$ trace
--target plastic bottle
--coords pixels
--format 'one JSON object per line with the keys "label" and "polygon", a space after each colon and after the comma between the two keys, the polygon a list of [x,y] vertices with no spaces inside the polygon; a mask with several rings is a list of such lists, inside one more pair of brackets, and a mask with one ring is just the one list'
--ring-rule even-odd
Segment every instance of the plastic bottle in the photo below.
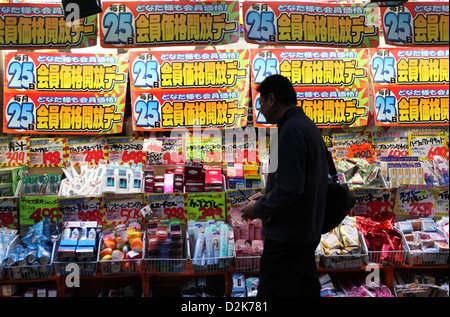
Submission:
{"label": "plastic bottle", "polygon": [[195,244],[194,257],[193,264],[198,265],[202,264],[201,263],[201,259],[203,255],[204,243],[205,239],[205,235],[204,233],[200,233],[197,239]]}
{"label": "plastic bottle", "polygon": [[211,229],[211,227],[207,227],[205,230],[205,241],[206,263],[207,265],[211,265],[214,264],[213,259],[213,235]]}

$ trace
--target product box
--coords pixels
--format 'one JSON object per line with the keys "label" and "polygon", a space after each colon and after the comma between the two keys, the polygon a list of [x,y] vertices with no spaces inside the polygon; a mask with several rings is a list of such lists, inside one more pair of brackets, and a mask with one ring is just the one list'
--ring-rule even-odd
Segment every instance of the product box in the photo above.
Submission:
{"label": "product box", "polygon": [[203,181],[203,166],[200,164],[192,163],[190,164],[185,166],[184,171],[184,178],[186,182],[198,182]]}
{"label": "product box", "polygon": [[205,170],[205,186],[212,185],[222,185],[222,176],[221,169],[220,167],[218,168],[209,168]]}
{"label": "product box", "polygon": [[245,182],[245,187],[248,188],[261,188],[262,186],[261,175],[259,174],[248,174],[244,176]]}

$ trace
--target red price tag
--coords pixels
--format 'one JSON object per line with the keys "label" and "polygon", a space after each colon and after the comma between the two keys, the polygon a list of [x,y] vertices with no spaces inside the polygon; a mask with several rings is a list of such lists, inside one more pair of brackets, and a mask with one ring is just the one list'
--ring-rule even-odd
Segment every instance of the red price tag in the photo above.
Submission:
{"label": "red price tag", "polygon": [[122,162],[126,163],[131,162],[133,162],[137,164],[139,163],[143,163],[144,152],[142,151],[129,151],[125,150],[122,155]]}
{"label": "red price tag", "polygon": [[430,148],[428,155],[428,159],[431,160],[433,159],[433,156],[440,156],[444,158],[447,158],[449,153],[449,149],[447,147],[443,146],[441,147],[434,147]]}
{"label": "red price tag", "polygon": [[348,148],[348,152],[346,156],[351,159],[353,158],[357,158],[366,159],[369,163],[373,163],[375,159],[374,151],[370,144],[368,144],[364,142],[360,145],[353,145]]}
{"label": "red price tag", "polygon": [[42,153],[43,155],[43,164],[47,165],[52,164],[60,164],[61,162],[61,153],[57,151],[53,152],[46,152]]}
{"label": "red price tag", "polygon": [[25,160],[25,152],[16,152],[10,153],[12,152],[7,152],[6,155],[7,161],[8,159],[8,164],[12,164],[17,165],[25,164],[27,163]]}
{"label": "red price tag", "polygon": [[9,212],[0,212],[0,227],[7,227],[11,226],[14,222],[14,215],[12,211],[7,211]]}
{"label": "red price tag", "polygon": [[92,209],[94,210],[80,211],[77,214],[79,220],[82,221],[95,221],[98,223],[102,223],[101,214],[100,210],[96,209]]}
{"label": "red price tag", "polygon": [[103,150],[92,150],[94,151],[86,150],[88,151],[83,151],[82,154],[85,155],[85,162],[92,163],[99,163],[100,160],[104,159],[104,154]]}
{"label": "red price tag", "polygon": [[382,201],[368,201],[366,204],[367,208],[366,212],[368,216],[371,216],[380,215],[391,211],[391,204],[390,202]]}
{"label": "red price tag", "polygon": [[408,151],[392,150],[390,152],[389,150],[388,156],[400,157],[404,157],[408,156]]}
{"label": "red price tag", "polygon": [[58,219],[58,209],[59,208],[56,207],[52,208],[39,208],[30,214],[29,218],[33,220],[37,223],[48,217],[50,218],[50,222],[53,224],[57,223]]}
{"label": "red price tag", "polygon": [[213,218],[211,219],[216,219],[216,215],[217,217],[217,219],[223,219],[223,212],[222,208],[218,207],[217,208],[211,207],[200,207],[199,210],[201,213],[200,217],[199,215],[198,218],[199,219],[206,219],[209,217]]}
{"label": "red price tag", "polygon": [[139,209],[131,208],[132,209],[127,209],[123,208],[120,212],[121,221],[125,222],[125,223],[129,222],[130,219],[138,219],[143,217],[139,214]]}
{"label": "red price tag", "polygon": [[164,153],[163,158],[163,159],[167,165],[174,165],[179,164],[184,162],[183,157],[183,152],[179,151],[181,152],[168,152]]}
{"label": "red price tag", "polygon": [[175,218],[177,218],[181,220],[179,221],[185,222],[187,221],[186,216],[186,210],[182,207],[168,207],[163,209],[163,212],[166,217],[170,219]]}
{"label": "red price tag", "polygon": [[432,215],[433,213],[433,203],[431,202],[413,202],[415,203],[410,203],[410,207],[411,207],[409,214],[411,216],[428,217]]}

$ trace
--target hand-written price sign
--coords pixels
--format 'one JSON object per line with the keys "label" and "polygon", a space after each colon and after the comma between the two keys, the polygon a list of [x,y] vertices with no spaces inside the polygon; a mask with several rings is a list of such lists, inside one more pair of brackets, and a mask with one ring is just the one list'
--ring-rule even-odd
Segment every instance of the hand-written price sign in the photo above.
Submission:
{"label": "hand-written price sign", "polygon": [[435,210],[435,216],[447,216],[448,218],[449,212],[449,189],[448,185],[443,187],[438,187],[437,190],[437,200]]}
{"label": "hand-written price sign", "polygon": [[68,138],[67,142],[69,149],[69,161],[74,165],[78,165],[83,162],[98,164],[100,160],[108,160],[108,148],[106,138],[100,138],[93,137],[89,138]]}
{"label": "hand-written price sign", "polygon": [[15,137],[11,138],[0,138],[0,166],[21,166],[22,164],[29,165],[29,137]]}
{"label": "hand-written price sign", "polygon": [[372,144],[374,151],[375,155],[375,159],[379,160],[380,157],[392,156],[395,157],[403,157],[408,156],[408,132],[374,132],[372,136]]}
{"label": "hand-written price sign", "polygon": [[187,220],[225,220],[226,216],[225,192],[218,192],[216,193],[188,193],[186,199]]}
{"label": "hand-written price sign", "polygon": [[243,207],[247,204],[248,200],[247,198],[251,196],[257,192],[261,190],[259,189],[247,189],[237,190],[231,189],[233,190],[229,190],[226,192],[227,204],[227,215],[229,219],[226,220],[230,221],[232,213],[237,212],[241,213],[240,212]]}
{"label": "hand-written price sign", "polygon": [[129,222],[130,220],[135,219],[141,220],[142,216],[139,212],[143,207],[143,200],[142,195],[138,194],[110,194],[103,196],[105,208],[105,224],[109,225],[124,224]]}
{"label": "hand-written price sign", "polygon": [[184,164],[185,160],[185,154],[184,139],[180,138],[166,138],[164,139],[157,139],[150,143],[143,149],[147,151],[146,155],[147,165],[169,165]]}
{"label": "hand-written price sign", "polygon": [[348,148],[348,152],[346,156],[348,158],[357,158],[366,159],[369,163],[373,163],[375,159],[374,151],[371,144],[363,143],[359,145],[352,145]]}
{"label": "hand-written price sign", "polygon": [[363,158],[367,160],[372,159],[373,161],[374,154],[373,149],[371,146],[371,135],[368,133],[337,133],[333,135],[333,156],[335,159],[354,158],[358,157]]}
{"label": "hand-written price sign", "polygon": [[187,223],[185,204],[186,194],[168,193],[151,193],[145,195],[144,200],[146,204],[150,207],[154,215],[159,218],[170,218],[168,219],[176,218],[180,219],[181,223]]}
{"label": "hand-written price sign", "polygon": [[409,139],[410,151],[409,156],[416,156],[422,159],[428,160],[432,160],[435,155],[441,156],[448,159],[449,151],[447,143],[447,138],[444,133],[438,133],[426,135],[414,135],[420,132],[414,132],[409,135]]}
{"label": "hand-written price sign", "polygon": [[107,139],[108,147],[108,152],[109,162],[126,163],[144,163],[145,157],[145,153],[143,147],[144,138],[136,137],[110,137]]}
{"label": "hand-written price sign", "polygon": [[16,200],[16,198],[0,198],[0,227],[13,228],[18,228],[18,210]]}
{"label": "hand-written price sign", "polygon": [[30,139],[30,167],[64,167],[68,155],[67,150],[66,142],[65,138],[39,138],[35,139]]}
{"label": "hand-written price sign", "polygon": [[401,185],[397,190],[396,200],[394,213],[398,214],[402,214],[411,216],[426,217],[433,217],[435,213],[435,208],[437,199],[435,194],[436,190],[436,186],[420,185]]}
{"label": "hand-written price sign", "polygon": [[74,198],[59,198],[59,205],[61,216],[62,223],[65,223],[67,221],[95,221],[101,225],[104,223],[104,210],[102,197],[78,197]]}
{"label": "hand-written price sign", "polygon": [[57,223],[59,216],[59,208],[58,197],[54,196],[20,196],[20,225],[32,225],[41,221],[45,218],[50,218],[50,222],[53,224]]}
{"label": "hand-written price sign", "polygon": [[361,189],[363,188],[353,190],[353,193],[356,198],[355,206],[353,210],[352,215],[356,216],[357,215],[378,216],[386,213],[393,212],[395,198],[396,188],[389,189],[373,188]]}

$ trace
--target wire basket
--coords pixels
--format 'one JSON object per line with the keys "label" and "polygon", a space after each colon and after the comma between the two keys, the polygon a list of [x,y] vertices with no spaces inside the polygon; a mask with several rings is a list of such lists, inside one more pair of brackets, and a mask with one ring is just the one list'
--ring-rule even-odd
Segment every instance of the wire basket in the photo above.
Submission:
{"label": "wire basket", "polygon": [[236,256],[235,260],[236,270],[238,272],[259,272],[260,270],[260,264],[261,256],[245,256],[247,257]]}
{"label": "wire basket", "polygon": [[[216,272],[229,271],[231,268],[233,259],[235,258],[235,249],[233,245],[233,253],[231,256],[223,257],[212,257],[197,259],[192,259],[189,250],[188,253],[188,259],[190,259],[193,272],[196,273],[205,273]],[[189,239],[187,235],[187,241],[186,245],[189,246]]]}
{"label": "wire basket", "polygon": [[[56,244],[53,244],[52,251],[50,258],[50,262],[47,264],[26,265],[22,266],[13,266],[7,267],[10,280],[20,280],[43,279],[47,279],[51,277],[53,269],[53,265],[52,261],[55,250]],[[20,239],[17,235],[13,240],[8,250],[8,253],[16,248],[16,246]]]}
{"label": "wire basket", "polygon": [[186,271],[186,267],[188,255],[188,243],[186,239],[183,249],[183,258],[168,257],[170,258],[152,257],[150,256],[148,250],[148,245],[146,245],[145,261],[146,269],[146,273],[183,273]]}
{"label": "wire basket", "polygon": [[358,231],[358,236],[361,247],[362,252],[359,254],[354,254],[332,255],[327,255],[321,254],[320,259],[322,266],[326,269],[331,269],[329,270],[338,269],[357,269],[362,267],[367,262],[368,252],[367,246],[364,239],[362,233]]}
{"label": "wire basket", "polygon": [[[408,252],[406,260],[407,264],[417,266],[429,266],[446,265],[448,262],[449,251],[428,252],[425,252],[421,250],[411,250],[408,245]],[[441,230],[437,229],[440,234],[445,237],[445,234]]]}
{"label": "wire basket", "polygon": [[[94,276],[96,273],[98,264],[97,259],[90,261],[64,261],[59,258],[57,251],[55,251],[53,256],[53,260],[55,271],[58,276],[64,276],[69,274],[75,270],[71,268],[75,266],[80,276]],[[56,250],[58,250],[61,240],[59,239],[56,246],[55,250]]]}
{"label": "wire basket", "polygon": [[380,251],[374,251],[368,250],[368,263],[372,263],[382,265],[404,265],[406,262],[406,258],[408,253],[408,249],[407,242],[402,232],[398,230],[395,230],[400,233],[402,240],[402,250]]}
{"label": "wire basket", "polygon": [[[100,261],[100,256],[102,241],[103,234],[99,238],[97,261],[103,275],[108,275],[131,274],[137,274],[142,272],[143,264],[143,258],[144,252],[142,252],[141,258],[137,259],[109,260]],[[144,235],[143,240],[143,244],[146,245],[146,235]]]}

